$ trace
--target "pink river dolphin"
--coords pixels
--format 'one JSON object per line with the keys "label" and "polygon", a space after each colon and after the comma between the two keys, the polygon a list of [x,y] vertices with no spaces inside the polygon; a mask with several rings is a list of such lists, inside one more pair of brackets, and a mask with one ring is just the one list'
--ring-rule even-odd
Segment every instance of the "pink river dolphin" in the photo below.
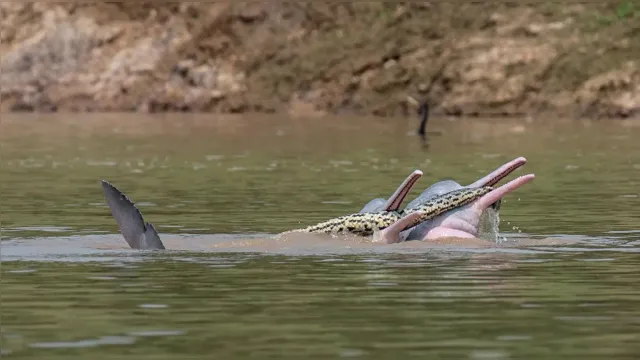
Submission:
{"label": "pink river dolphin", "polygon": [[[405,216],[390,226],[374,233],[374,241],[390,244],[408,240],[422,240],[427,241],[445,237],[464,238],[477,238],[481,217],[490,206],[498,210],[501,199],[506,195],[534,179],[534,174],[529,174],[517,178],[491,191],[469,204],[449,211],[407,230],[407,226],[421,214],[415,213]],[[145,221],[141,213],[126,195],[108,182],[103,180],[102,188],[111,212],[119,227],[122,235],[132,249],[151,250],[161,250],[165,247],[153,225]],[[452,180],[441,181],[431,186],[409,204],[408,208],[416,206],[458,189],[490,186],[492,187],[509,174],[526,163],[526,158],[520,157],[505,164],[488,175],[465,187]],[[388,200],[374,199],[359,212],[397,211],[409,192],[423,173],[416,169],[397,189]]]}

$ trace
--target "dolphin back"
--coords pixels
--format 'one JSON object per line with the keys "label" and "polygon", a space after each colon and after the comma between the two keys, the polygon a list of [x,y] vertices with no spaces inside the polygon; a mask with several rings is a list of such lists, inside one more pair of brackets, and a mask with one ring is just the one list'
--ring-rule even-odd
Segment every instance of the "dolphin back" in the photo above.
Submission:
{"label": "dolphin back", "polygon": [[455,181],[451,180],[444,180],[436,183],[432,185],[425,190],[415,199],[410,202],[405,208],[412,208],[420,205],[426,202],[431,199],[462,188],[464,187]]}
{"label": "dolphin back", "polygon": [[116,221],[124,238],[132,249],[149,250],[163,250],[165,248],[157,232],[151,223],[145,223],[141,213],[127,196],[107,181],[102,180],[102,188],[112,215]]}
{"label": "dolphin back", "polygon": [[380,198],[376,198],[367,203],[360,211],[360,213],[374,212],[378,212],[383,210],[384,206],[386,203],[386,199]]}

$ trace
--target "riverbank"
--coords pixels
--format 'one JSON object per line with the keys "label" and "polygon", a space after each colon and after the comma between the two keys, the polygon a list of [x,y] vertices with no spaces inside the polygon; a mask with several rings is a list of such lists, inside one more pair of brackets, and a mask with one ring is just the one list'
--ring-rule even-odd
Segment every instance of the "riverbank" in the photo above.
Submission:
{"label": "riverbank", "polygon": [[152,112],[179,111],[235,113],[253,112],[264,113],[284,112],[300,116],[321,116],[325,114],[345,114],[397,116],[416,112],[411,98],[430,101],[436,113],[454,116],[517,116],[550,113],[565,117],[620,118],[640,115],[640,6],[629,2],[594,4],[544,3],[527,5],[442,3],[438,4],[282,2],[254,3],[88,3],[64,4],[7,2],[0,4],[0,111],[131,111]]}

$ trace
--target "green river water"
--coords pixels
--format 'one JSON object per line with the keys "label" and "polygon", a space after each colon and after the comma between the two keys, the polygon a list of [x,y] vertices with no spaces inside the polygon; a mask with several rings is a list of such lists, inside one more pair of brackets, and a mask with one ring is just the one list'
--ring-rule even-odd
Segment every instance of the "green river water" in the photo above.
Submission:
{"label": "green river water", "polygon": [[[0,357],[23,359],[321,359],[348,358],[375,359],[638,359],[640,348],[640,123],[632,121],[608,122],[573,122],[551,119],[521,120],[479,119],[457,120],[434,119],[429,126],[441,136],[431,136],[426,150],[414,134],[416,119],[325,118],[305,119],[203,115],[3,115],[0,119]],[[517,174],[536,173],[536,180],[504,198],[500,214],[500,242],[488,248],[461,245],[437,246],[416,242],[388,245],[350,240],[276,242],[270,235],[359,210],[370,198],[387,197],[414,168],[425,171],[409,199],[437,180],[451,178],[466,185],[518,155],[529,161]],[[148,253],[129,250],[108,210],[98,182],[106,178],[136,202],[146,218],[157,227],[169,251]]]}

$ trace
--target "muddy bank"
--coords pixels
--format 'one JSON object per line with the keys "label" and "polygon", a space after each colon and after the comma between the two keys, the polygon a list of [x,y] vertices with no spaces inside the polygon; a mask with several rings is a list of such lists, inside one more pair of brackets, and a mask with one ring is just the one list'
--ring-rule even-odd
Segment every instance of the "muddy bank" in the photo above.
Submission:
{"label": "muddy bank", "polygon": [[137,111],[288,112],[295,115],[316,116],[328,113],[391,116],[413,113],[415,105],[407,98],[428,99],[436,113],[452,115],[515,115],[549,113],[561,116],[604,118],[627,117],[640,114],[640,3],[566,4],[557,3],[525,5],[442,3],[395,3],[283,2],[275,1],[260,3],[128,3],[62,4],[4,2],[0,4],[0,110],[5,111]]}

